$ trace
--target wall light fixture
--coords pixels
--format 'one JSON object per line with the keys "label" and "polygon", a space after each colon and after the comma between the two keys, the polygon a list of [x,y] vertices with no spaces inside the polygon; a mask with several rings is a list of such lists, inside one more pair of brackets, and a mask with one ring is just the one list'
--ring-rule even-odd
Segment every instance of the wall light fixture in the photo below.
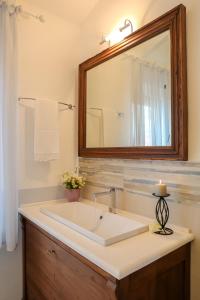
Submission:
{"label": "wall light fixture", "polygon": [[119,28],[119,31],[122,32],[130,26],[131,30],[131,33],[133,33],[133,26],[132,22],[128,19],[125,19],[124,24],[123,26]]}
{"label": "wall light fixture", "polygon": [[[107,42],[110,48],[111,43],[112,44],[114,44],[121,41],[122,40],[128,35],[132,33],[133,33],[133,26],[132,22],[128,19],[125,19],[124,22],[123,26],[122,26],[118,28],[113,30],[109,35],[105,36],[103,36],[101,42],[100,40],[100,45],[102,45]],[[126,29],[129,28],[130,26],[130,31],[127,32]]]}

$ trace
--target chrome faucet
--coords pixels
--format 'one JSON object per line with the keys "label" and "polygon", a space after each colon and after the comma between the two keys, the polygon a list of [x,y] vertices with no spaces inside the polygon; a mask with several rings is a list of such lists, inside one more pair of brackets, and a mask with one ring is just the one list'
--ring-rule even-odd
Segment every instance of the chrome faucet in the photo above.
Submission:
{"label": "chrome faucet", "polygon": [[108,191],[100,192],[94,192],[93,195],[93,199],[96,201],[97,198],[103,196],[107,195],[111,195],[111,199],[109,203],[108,210],[109,208],[109,212],[114,213],[116,213],[116,191],[118,190],[122,190],[121,188],[111,187]]}

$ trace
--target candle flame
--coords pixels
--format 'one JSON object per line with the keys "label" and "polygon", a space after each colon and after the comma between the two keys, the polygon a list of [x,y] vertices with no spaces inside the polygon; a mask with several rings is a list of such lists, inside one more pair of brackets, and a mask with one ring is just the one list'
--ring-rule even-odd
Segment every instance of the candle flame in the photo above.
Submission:
{"label": "candle flame", "polygon": [[160,179],[159,183],[162,184],[162,180]]}

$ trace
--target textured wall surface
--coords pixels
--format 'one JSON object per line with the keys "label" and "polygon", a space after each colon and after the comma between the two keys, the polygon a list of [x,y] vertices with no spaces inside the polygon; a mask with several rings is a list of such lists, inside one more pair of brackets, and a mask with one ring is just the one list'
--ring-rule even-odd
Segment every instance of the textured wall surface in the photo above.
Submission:
{"label": "textured wall surface", "polygon": [[87,174],[87,180],[89,185],[97,185],[117,186],[123,188],[125,192],[131,193],[135,195],[142,195],[151,199],[152,199],[152,193],[155,192],[155,185],[161,178],[168,186],[168,191],[171,195],[168,200],[179,203],[183,203],[195,205],[200,205],[200,163],[190,162],[151,161],[139,161],[118,159],[88,159],[80,158],[80,164],[81,172]]}

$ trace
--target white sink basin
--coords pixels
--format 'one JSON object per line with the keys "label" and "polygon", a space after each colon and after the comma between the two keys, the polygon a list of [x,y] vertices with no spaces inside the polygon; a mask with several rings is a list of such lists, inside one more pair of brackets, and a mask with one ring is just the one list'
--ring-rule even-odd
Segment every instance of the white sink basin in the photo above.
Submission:
{"label": "white sink basin", "polygon": [[120,241],[131,237],[149,230],[147,225],[119,215],[107,212],[93,206],[78,202],[70,202],[72,203],[56,204],[47,206],[40,209],[41,212],[59,222],[73,229],[87,237],[92,240],[104,246],[107,246]]}

